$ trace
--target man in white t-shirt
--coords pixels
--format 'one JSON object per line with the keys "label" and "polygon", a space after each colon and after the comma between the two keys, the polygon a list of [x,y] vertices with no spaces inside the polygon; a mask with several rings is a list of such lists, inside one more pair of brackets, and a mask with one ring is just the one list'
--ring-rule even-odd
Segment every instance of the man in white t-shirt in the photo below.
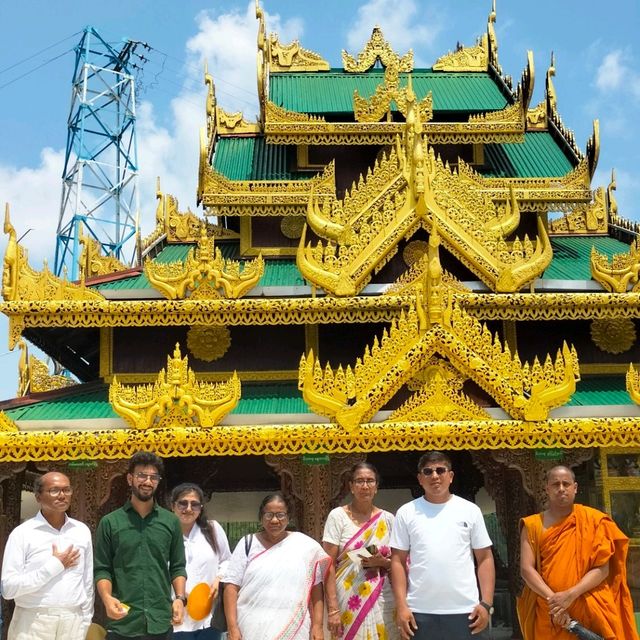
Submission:
{"label": "man in white t-shirt", "polygon": [[[480,633],[489,625],[495,585],[495,569],[490,539],[480,509],[474,504],[451,493],[450,488],[454,476],[450,459],[444,453],[432,451],[423,455],[418,464],[418,480],[425,495],[402,506],[397,512],[390,543],[392,550],[391,577],[397,610],[397,624],[403,639],[422,640],[437,638],[455,640],[472,637]],[[474,558],[477,565],[477,581]]]}

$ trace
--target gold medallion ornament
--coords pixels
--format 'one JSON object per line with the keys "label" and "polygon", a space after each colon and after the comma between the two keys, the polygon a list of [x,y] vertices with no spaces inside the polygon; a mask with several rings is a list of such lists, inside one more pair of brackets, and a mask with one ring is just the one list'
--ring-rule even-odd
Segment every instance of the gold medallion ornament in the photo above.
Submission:
{"label": "gold medallion ornament", "polygon": [[609,319],[592,320],[591,325],[591,337],[595,345],[602,351],[613,354],[619,354],[628,351],[634,344],[636,340],[636,333],[635,326],[632,320],[628,318],[613,318]]}
{"label": "gold medallion ornament", "polygon": [[408,267],[412,266],[426,254],[428,249],[428,242],[423,240],[415,240],[410,242],[409,242],[403,251],[402,256],[405,263]]}
{"label": "gold medallion ornament", "polygon": [[227,327],[220,325],[213,325],[211,326],[195,326],[190,328],[187,333],[187,345],[190,352],[197,358],[206,362],[211,362],[222,358],[228,350],[231,344],[231,334]]}
{"label": "gold medallion ornament", "polygon": [[296,216],[294,217],[285,217],[281,220],[280,227],[282,234],[289,239],[298,239],[301,237],[305,222],[305,218],[301,216]]}

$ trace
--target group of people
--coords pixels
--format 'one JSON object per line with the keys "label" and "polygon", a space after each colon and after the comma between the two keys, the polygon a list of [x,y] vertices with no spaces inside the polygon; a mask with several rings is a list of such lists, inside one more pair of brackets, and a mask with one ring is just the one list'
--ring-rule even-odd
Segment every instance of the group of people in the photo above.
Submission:
{"label": "group of people", "polygon": [[[210,625],[210,610],[197,614],[189,597],[204,586],[208,603],[222,593],[229,640],[323,640],[326,634],[345,640],[396,640],[483,637],[493,614],[495,572],[492,545],[479,507],[450,492],[454,476],[450,457],[440,452],[425,453],[418,462],[417,478],[424,495],[400,507],[395,517],[374,504],[380,481],[376,468],[365,462],[354,465],[349,479],[350,501],[329,513],[321,544],[289,527],[290,510],[287,498],[279,491],[266,496],[259,507],[260,530],[241,539],[232,554],[223,528],[204,514],[205,495],[199,486],[187,482],[172,489],[170,511],[159,506],[155,496],[164,471],[162,460],[152,453],[139,451],[130,461],[127,476],[131,494],[124,505],[100,519],[93,546],[88,526],[66,515],[73,492],[68,477],[53,471],[38,478],[33,487],[40,511],[9,534],[3,561],[1,581],[3,597],[16,601],[7,640],[85,640],[93,616],[94,584],[109,620],[107,640],[167,640],[173,633],[181,640],[218,640],[221,633]],[[521,572],[526,586],[517,606],[525,640],[570,639],[568,630],[577,622],[604,638],[637,640],[625,570],[627,539],[604,513],[574,503],[577,487],[572,470],[561,465],[550,470],[547,477],[548,510],[521,521]]]}

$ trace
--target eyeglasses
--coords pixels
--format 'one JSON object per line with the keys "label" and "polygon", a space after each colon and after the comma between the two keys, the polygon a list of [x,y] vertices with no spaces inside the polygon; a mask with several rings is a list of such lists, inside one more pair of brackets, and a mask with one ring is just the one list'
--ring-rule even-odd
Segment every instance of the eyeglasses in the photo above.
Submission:
{"label": "eyeglasses", "polygon": [[162,478],[159,474],[148,473],[140,472],[136,472],[134,475],[135,478],[140,481],[144,481],[148,480],[154,483],[159,483]]}
{"label": "eyeglasses", "polygon": [[289,515],[285,512],[264,512],[263,514],[263,518],[269,520],[269,521],[273,519],[274,517],[279,521],[285,520],[288,516]]}
{"label": "eyeglasses", "polygon": [[184,500],[180,500],[176,502],[176,504],[179,510],[184,511],[191,507],[191,511],[197,512],[201,511],[203,506],[200,502]]}
{"label": "eyeglasses", "polygon": [[440,476],[451,470],[447,468],[442,466],[437,467],[433,468],[428,467],[424,467],[421,471],[422,474],[428,477],[432,476],[434,473]]}
{"label": "eyeglasses", "polygon": [[377,480],[374,478],[357,478],[352,481],[355,485],[359,486],[363,486],[365,485],[369,486],[373,486],[377,484]]}
{"label": "eyeglasses", "polygon": [[47,491],[50,496],[55,497],[59,496],[61,493],[66,496],[71,496],[73,493],[73,489],[70,487],[50,487]]}

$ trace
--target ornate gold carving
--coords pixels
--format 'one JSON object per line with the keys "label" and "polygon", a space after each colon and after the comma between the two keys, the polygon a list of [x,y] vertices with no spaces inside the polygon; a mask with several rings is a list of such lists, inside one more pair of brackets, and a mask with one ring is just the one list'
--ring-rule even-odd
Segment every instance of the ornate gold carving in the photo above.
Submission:
{"label": "ornate gold carving", "polygon": [[124,386],[114,377],[109,389],[109,400],[115,411],[135,429],[163,428],[175,425],[209,428],[219,423],[222,418],[237,406],[241,393],[241,384],[235,372],[230,380],[216,385],[197,381],[194,373],[188,366],[188,357],[181,358],[179,345],[176,345],[173,356],[167,356],[167,368],[161,370],[154,385]]}
{"label": "ornate gold carving", "polygon": [[[169,263],[155,262],[147,259],[144,266],[144,272],[151,284],[169,299],[182,299],[187,297],[187,291],[192,293],[197,290],[199,297],[214,297],[238,298],[244,295],[257,284],[264,272],[264,262],[260,254],[256,260],[244,263],[241,271],[239,262],[224,259],[219,249],[214,247],[214,238],[206,236],[206,230],[203,225],[197,247],[190,250],[184,263],[180,261]],[[202,288],[204,284],[208,285],[209,295]]]}
{"label": "ornate gold carving", "polygon": [[410,49],[405,55],[401,57],[393,51],[389,43],[385,40],[382,31],[377,25],[373,30],[370,38],[363,49],[358,55],[356,60],[344,50],[342,52],[342,58],[345,71],[353,73],[363,72],[373,67],[379,59],[384,68],[393,62],[396,62],[400,72],[409,72],[413,70],[413,51]]}
{"label": "ornate gold carving", "polygon": [[212,325],[210,326],[195,326],[190,328],[187,333],[187,346],[190,352],[197,358],[203,361],[211,362],[221,358],[225,355],[231,344],[231,334],[227,327],[219,325]]}
{"label": "ornate gold carving", "polygon": [[33,355],[29,355],[27,345],[24,339],[20,338],[18,342],[18,346],[20,350],[19,369],[19,384],[17,394],[18,397],[22,397],[30,393],[44,392],[67,387],[77,383],[67,376],[50,374],[47,365]]}
{"label": "ornate gold carving", "polygon": [[451,375],[444,366],[435,364],[428,367],[421,375],[425,381],[423,387],[390,416],[389,421],[394,422],[426,421],[430,422],[435,421],[487,420],[490,416],[462,392],[462,381],[459,377]]}
{"label": "ornate gold carving", "polygon": [[281,220],[280,227],[282,234],[289,239],[297,239],[301,237],[305,222],[304,216],[298,217],[285,217]]}
{"label": "ornate gold carving", "polygon": [[478,41],[475,46],[467,47],[459,44],[454,52],[450,52],[439,58],[433,65],[433,70],[437,71],[458,72],[470,72],[487,71],[489,62],[488,34],[484,34]]}
{"label": "ornate gold carving", "polygon": [[551,261],[552,249],[542,217],[537,218],[538,238],[535,244],[526,236],[508,245],[503,238],[515,230],[520,218],[518,203],[512,187],[505,205],[496,205],[482,190],[475,188],[476,182],[468,172],[456,172],[436,158],[432,147],[427,148],[422,138],[419,112],[414,105],[407,120],[403,143],[376,162],[372,170],[355,184],[342,203],[326,200],[322,208],[313,200],[308,208],[308,223],[318,236],[329,238],[327,243],[318,242],[316,246],[306,245],[306,233],[302,235],[297,256],[298,267],[306,279],[333,294],[341,296],[353,295],[362,290],[374,272],[380,270],[396,252],[398,243],[411,235],[421,226],[428,230],[437,223],[446,247],[494,290],[500,292],[515,292],[541,275]]}
{"label": "ornate gold carving", "polygon": [[4,259],[3,282],[2,294],[5,301],[66,301],[70,300],[87,301],[96,301],[105,299],[101,294],[85,287],[83,282],[79,285],[68,282],[66,278],[62,279],[58,278],[49,271],[46,260],[42,272],[37,272],[28,265],[27,251],[18,244],[15,230],[10,221],[9,208],[8,203],[5,210],[4,231],[9,237]]}
{"label": "ornate gold carving", "polygon": [[236,135],[241,134],[256,134],[260,132],[260,127],[259,123],[246,121],[242,112],[229,113],[218,106],[216,108],[217,134],[224,135],[232,134]]}
{"label": "ornate gold carving", "polygon": [[143,251],[147,250],[159,241],[165,239],[171,243],[196,243],[201,236],[202,230],[206,230],[207,235],[218,238],[236,239],[239,235],[218,225],[210,223],[198,217],[189,210],[180,213],[178,200],[173,195],[162,193],[160,185],[160,179],[158,177],[156,195],[157,200],[156,215],[156,228],[142,243]]}
{"label": "ornate gold carving", "polygon": [[268,46],[270,72],[297,72],[328,71],[330,67],[329,63],[318,54],[312,51],[303,48],[297,39],[288,45],[280,44],[277,33],[271,33],[269,37]]}
{"label": "ornate gold carving", "polygon": [[[355,89],[353,99],[353,110],[356,121],[361,122],[378,122],[386,115],[391,122],[391,113],[395,108],[406,118],[408,114],[409,106],[415,102],[415,96],[413,92],[411,75],[407,75],[407,86],[400,88],[397,61],[391,61],[385,70],[383,82],[377,86],[375,92],[370,99],[362,98]],[[433,103],[431,91],[418,103],[421,121],[426,122],[432,119],[432,107]]]}
{"label": "ornate gold carving", "polygon": [[423,240],[414,240],[407,244],[403,251],[402,256],[405,263],[408,267],[412,266],[427,254],[428,246],[428,242]]}
{"label": "ornate gold carving", "polygon": [[547,117],[546,102],[542,100],[536,107],[528,109],[526,115],[527,131],[532,131],[547,130]]}
{"label": "ornate gold carving", "polygon": [[9,432],[17,432],[18,430],[17,426],[4,412],[0,412],[0,433]]}
{"label": "ornate gold carving", "polygon": [[626,388],[632,400],[636,404],[640,404],[640,376],[638,372],[634,367],[633,364],[630,364],[626,377]]}
{"label": "ornate gold carving", "polygon": [[620,418],[566,418],[534,422],[515,420],[497,420],[446,422],[406,422],[365,424],[348,433],[337,424],[301,424],[220,426],[214,430],[195,427],[185,428],[181,426],[144,430],[62,431],[1,431],[4,420],[0,420],[0,462],[22,462],[36,460],[128,459],[138,450],[149,450],[167,458],[198,456],[286,454],[392,451],[529,449],[548,448],[581,449],[585,447],[636,447],[640,437],[640,426],[636,417]]}
{"label": "ornate gold carving", "polygon": [[550,221],[549,226],[550,232],[554,234],[569,234],[573,235],[578,234],[588,235],[599,234],[606,234],[608,231],[608,226],[609,218],[604,187],[598,187],[594,193],[593,202],[586,204],[581,204],[574,206],[572,210],[556,220]]}
{"label": "ornate gold carving", "polygon": [[591,252],[591,275],[605,290],[615,293],[625,293],[630,287],[633,292],[640,290],[640,240],[636,239],[630,246],[627,254],[617,254],[611,257],[611,261],[606,255],[599,253],[594,246]]}
{"label": "ornate gold carving", "polygon": [[283,216],[299,216],[304,214],[310,194],[329,195],[335,191],[335,165],[331,161],[321,173],[308,179],[292,180],[237,181],[228,179],[207,164],[201,168],[201,175],[199,185],[199,198],[203,205],[210,208],[212,213],[220,215]]}
{"label": "ornate gold carving", "polygon": [[590,329],[591,337],[595,345],[602,351],[613,354],[618,354],[626,352],[635,344],[636,338],[635,326],[632,320],[627,318],[616,318],[618,319],[598,320],[592,320]]}
{"label": "ornate gold carving", "polygon": [[81,231],[79,242],[82,246],[82,250],[79,262],[80,262],[81,280],[97,276],[110,274],[121,271],[127,270],[128,267],[123,264],[114,255],[103,256],[101,252],[101,244],[94,239],[86,237]]}
{"label": "ornate gold carving", "polygon": [[367,347],[362,358],[358,358],[354,368],[340,366],[335,372],[328,363],[322,368],[312,351],[300,361],[299,386],[305,400],[316,413],[330,417],[348,431],[368,421],[419,371],[425,367],[436,353],[448,360],[465,377],[469,377],[492,396],[511,416],[528,420],[546,420],[549,410],[565,403],[575,391],[579,371],[576,351],[565,344],[554,361],[548,355],[543,365],[536,358],[533,363],[522,366],[519,358],[483,325],[456,305],[451,308],[451,297],[445,295],[442,285],[442,273],[438,255],[438,237],[436,229],[430,238],[426,288],[417,287],[415,306],[392,322],[389,330],[384,330],[381,341],[376,337],[371,348]]}

